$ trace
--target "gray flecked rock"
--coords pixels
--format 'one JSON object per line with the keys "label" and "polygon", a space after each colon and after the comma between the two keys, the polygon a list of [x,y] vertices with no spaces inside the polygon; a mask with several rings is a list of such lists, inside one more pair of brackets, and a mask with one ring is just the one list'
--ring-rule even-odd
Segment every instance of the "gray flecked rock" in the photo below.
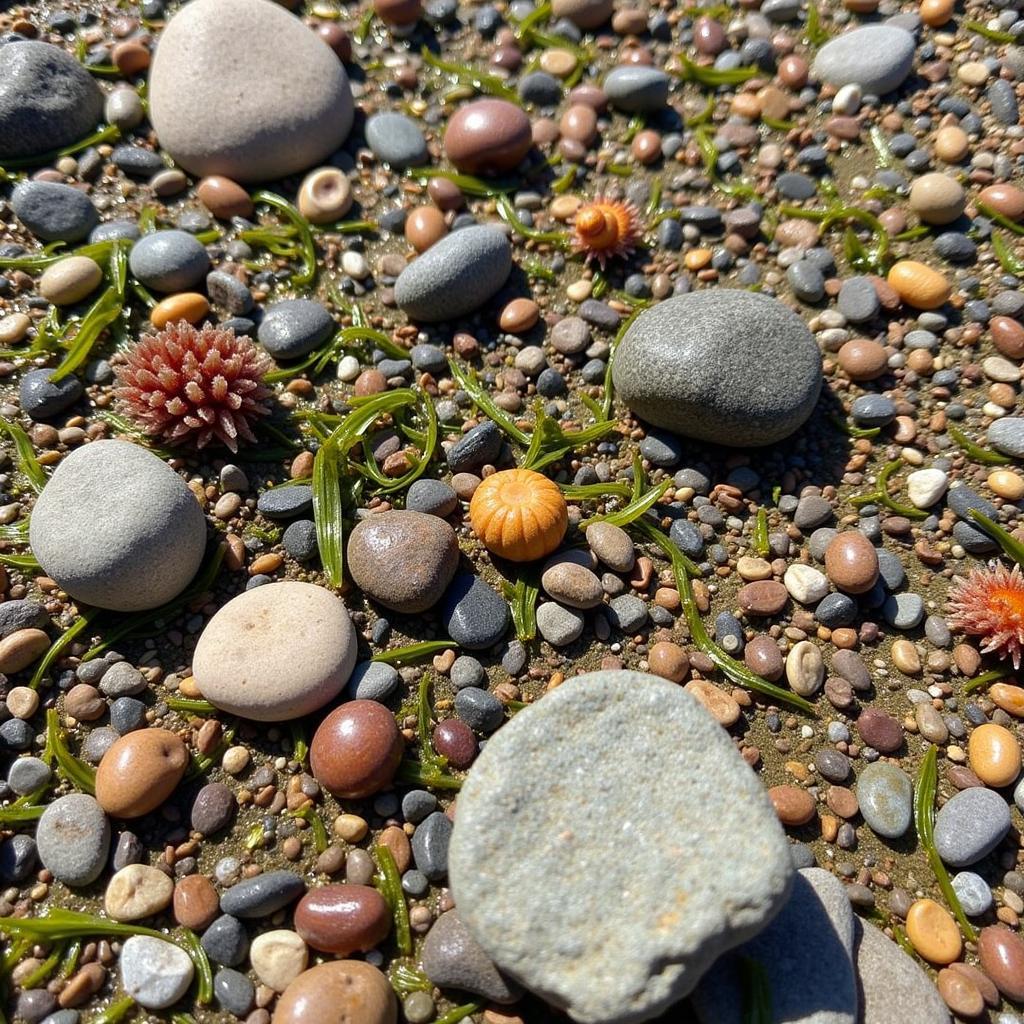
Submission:
{"label": "gray flecked rock", "polygon": [[1024,418],[1016,417],[1006,417],[995,420],[989,427],[987,433],[987,440],[992,447],[1005,454],[1017,458],[1024,458]]}
{"label": "gray flecked rock", "polygon": [[55,800],[47,806],[38,822],[36,830],[36,843],[40,861],[57,879],[67,885],[76,887],[88,885],[100,876],[107,859],[111,837],[109,821],[96,800],[90,794],[72,793]]}
{"label": "gray flecked rock", "polygon": [[215,919],[202,935],[201,942],[204,950],[213,962],[227,966],[236,966],[244,960],[249,948],[248,934],[244,924],[236,917],[226,914]]}
{"label": "gray flecked rock", "polygon": [[267,309],[257,333],[258,340],[275,358],[290,359],[304,355],[328,339],[335,330],[335,324],[330,314],[322,304],[310,299],[290,299],[275,303]]}
{"label": "gray flecked rock", "polygon": [[257,510],[261,515],[274,520],[289,520],[312,512],[312,487],[302,484],[270,488],[262,492],[257,500]]}
{"label": "gray flecked rock", "polygon": [[48,621],[49,617],[45,609],[36,602],[28,599],[0,601],[0,640],[21,629],[44,627]]}
{"label": "gray flecked rock", "polygon": [[395,282],[395,300],[404,312],[413,319],[430,323],[454,319],[467,315],[482,306],[506,283],[512,266],[511,244],[503,232],[492,226],[475,225],[452,232],[432,246],[404,269]]}
{"label": "gray flecked rock", "polygon": [[613,69],[605,78],[602,87],[611,105],[619,110],[631,113],[653,112],[663,109],[667,102],[670,83],[670,78],[664,71],[651,67],[639,65],[621,65]]}
{"label": "gray flecked rock", "polygon": [[346,695],[351,699],[359,699],[374,700],[383,704],[397,691],[400,681],[399,673],[393,666],[379,662],[367,661],[356,665],[346,688]]}
{"label": "gray flecked rock", "polygon": [[843,884],[827,871],[812,867],[798,871],[790,897],[783,909],[762,933],[721,959],[703,978],[691,998],[701,1024],[740,1024],[743,1020],[743,984],[737,957],[749,957],[762,966],[772,994],[772,1020],[789,1024],[857,1024],[858,998],[852,960],[854,948],[854,915]]}
{"label": "gray flecked rock", "polygon": [[521,995],[521,987],[501,974],[461,921],[456,910],[450,910],[439,916],[428,933],[423,945],[421,956],[424,973],[434,985],[444,988],[452,988],[472,993],[502,1004],[514,1002]]}
{"label": "gray flecked rock", "polygon": [[176,943],[147,935],[133,935],[124,941],[119,960],[122,988],[140,1005],[148,1009],[163,1009],[171,1006],[184,996],[193,978],[194,968],[189,954]]}
{"label": "gray flecked rock", "polygon": [[442,517],[450,515],[458,505],[458,496],[448,483],[440,480],[420,478],[410,486],[406,494],[406,509]]}
{"label": "gray flecked rock", "polygon": [[19,386],[19,400],[23,411],[34,421],[45,420],[57,416],[79,400],[83,392],[83,386],[79,378],[73,375],[66,376],[55,382],[49,380],[53,373],[53,369],[42,368],[29,371],[23,376]]}
{"label": "gray flecked rock", "polygon": [[722,288],[675,296],[641,313],[627,331],[617,351],[613,367],[614,388],[633,411],[651,423],[697,439],[735,446],[753,446],[770,444],[792,434],[811,415],[822,386],[821,359],[815,339],[800,318],[778,301],[758,293]]}
{"label": "gray flecked rock", "polygon": [[341,146],[351,130],[354,111],[350,85],[342,63],[332,51],[296,17],[269,0],[196,0],[177,11],[162,33],[149,76],[150,117],[162,146],[181,166],[196,175],[224,175],[241,182],[272,180],[313,167]]}
{"label": "gray flecked rock", "polygon": [[856,791],[861,813],[869,827],[878,835],[888,839],[895,839],[904,835],[909,827],[913,811],[913,786],[909,777],[896,765],[887,762],[877,761],[866,766],[859,776]]}
{"label": "gray flecked rock", "polygon": [[439,882],[445,879],[448,872],[450,844],[452,832],[451,820],[442,811],[435,811],[428,815],[416,828],[410,844],[416,868],[430,881]]}
{"label": "gray flecked rock", "polygon": [[223,913],[239,918],[262,918],[272,914],[291,903],[306,891],[306,884],[300,876],[290,871],[276,870],[259,875],[236,884],[221,895],[220,906]]}
{"label": "gray flecked rock", "polygon": [[129,254],[129,266],[133,275],[145,286],[159,292],[168,293],[186,291],[191,289],[204,279],[209,269],[209,258],[203,245],[191,234],[178,230],[164,230],[145,235],[134,244]]}
{"label": "gray flecked rock", "polygon": [[475,472],[487,464],[492,463],[498,458],[503,442],[501,431],[493,421],[485,420],[465,434],[447,451],[446,460],[452,473]]}
{"label": "gray flecked rock", "polygon": [[838,308],[850,322],[859,324],[870,320],[879,312],[880,304],[875,286],[866,276],[854,276],[843,281],[837,299]]}
{"label": "gray flecked rock", "polygon": [[934,984],[924,970],[894,942],[872,924],[855,917],[855,964],[857,975],[860,1010],[859,1024],[949,1024],[950,1016]]}
{"label": "gray flecked rock", "polygon": [[38,498],[30,522],[30,546],[46,573],[77,601],[117,611],[135,611],[157,607],[178,595],[191,582],[202,560],[206,543],[206,524],[201,508],[182,478],[148,450],[126,441],[102,440],[77,448],[63,459]]}
{"label": "gray flecked rock", "polygon": [[968,916],[977,917],[989,910],[993,902],[993,896],[992,891],[987,882],[977,873],[970,871],[961,871],[951,878],[951,883],[964,911]]}
{"label": "gray flecked rock", "polygon": [[420,128],[412,118],[398,112],[382,112],[368,117],[365,127],[365,136],[367,144],[378,159],[396,168],[402,168],[421,165],[427,162],[429,156],[426,141]]}
{"label": "gray flecked rock", "polygon": [[867,25],[842,34],[829,41],[818,51],[812,66],[812,73],[820,80],[836,87],[856,83],[866,93],[882,96],[898,88],[909,75],[913,65],[915,46],[914,37],[902,28],[883,25]]}
{"label": "gray flecked rock", "polygon": [[571,644],[582,635],[585,622],[584,617],[580,612],[551,601],[540,605],[536,610],[536,625],[543,639],[554,647],[562,647]]}
{"label": "gray flecked rock", "polygon": [[142,673],[128,662],[123,661],[112,664],[105,670],[99,683],[100,690],[107,696],[113,698],[136,695],[144,691],[148,684]]}
{"label": "gray flecked rock", "polygon": [[27,878],[37,862],[37,843],[31,836],[20,834],[15,834],[0,844],[0,879],[9,883],[18,883]]}
{"label": "gray flecked rock", "polygon": [[[648,1019],[690,992],[718,955],[756,935],[787,902],[793,870],[785,836],[763,788],[717,723],[692,697],[665,680],[627,670],[578,676],[519,713],[488,741],[463,786],[449,857],[449,880],[462,920],[499,968],[581,1021],[626,1023]],[[629,898],[609,901],[605,889],[592,883],[620,856],[625,836],[632,836],[630,874],[644,883],[631,887]]]}
{"label": "gray flecked rock", "polygon": [[79,189],[60,183],[41,181],[23,181],[12,191],[11,206],[21,222],[36,238],[48,241],[74,242],[85,238],[99,221],[98,212],[87,194]]}
{"label": "gray flecked rock", "polygon": [[370,516],[360,521],[349,535],[346,562],[353,580],[366,594],[385,607],[404,614],[413,614],[425,611],[439,601],[455,574],[459,561],[459,547],[455,532],[449,524],[439,517],[407,510],[392,510]]}
{"label": "gray flecked rock", "polygon": [[510,621],[509,605],[483,579],[466,572],[460,572],[455,577],[442,601],[441,608],[441,617],[450,638],[466,650],[481,650],[492,646],[504,637]]}
{"label": "gray flecked rock", "polygon": [[0,160],[38,156],[82,139],[96,126],[103,109],[103,94],[93,78],[72,56],[57,46],[37,41],[20,41],[15,44],[0,46]]}
{"label": "gray flecked rock", "polygon": [[958,868],[972,865],[990,853],[1001,841],[1011,827],[1011,819],[1008,805],[998,792],[982,787],[973,787],[958,792],[946,802],[936,815],[934,838],[939,855],[946,864]]}

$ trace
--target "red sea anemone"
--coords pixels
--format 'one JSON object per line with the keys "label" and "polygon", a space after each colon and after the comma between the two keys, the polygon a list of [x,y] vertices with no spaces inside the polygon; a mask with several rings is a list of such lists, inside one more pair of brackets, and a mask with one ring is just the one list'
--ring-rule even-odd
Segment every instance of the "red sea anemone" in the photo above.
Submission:
{"label": "red sea anemone", "polygon": [[115,368],[121,386],[116,393],[122,411],[141,426],[146,433],[173,444],[190,443],[201,449],[216,438],[234,453],[240,440],[255,442],[251,423],[270,412],[265,402],[273,393],[262,381],[272,362],[247,336],[237,336],[231,331],[208,326],[197,328],[182,320],[168,325],[156,335],[143,338],[125,353],[124,364]]}
{"label": "red sea anemone", "polygon": [[585,254],[586,262],[596,258],[603,269],[609,258],[630,254],[640,233],[639,216],[632,203],[609,200],[599,196],[595,201],[580,207],[575,217],[572,243],[575,250]]}
{"label": "red sea anemone", "polygon": [[1018,565],[1009,570],[1001,563],[995,562],[990,567],[974,569],[966,579],[956,578],[948,600],[947,621],[952,628],[984,638],[981,648],[982,653],[993,653],[1002,658],[1010,657],[1015,669],[1019,668],[1024,647],[1024,578]]}

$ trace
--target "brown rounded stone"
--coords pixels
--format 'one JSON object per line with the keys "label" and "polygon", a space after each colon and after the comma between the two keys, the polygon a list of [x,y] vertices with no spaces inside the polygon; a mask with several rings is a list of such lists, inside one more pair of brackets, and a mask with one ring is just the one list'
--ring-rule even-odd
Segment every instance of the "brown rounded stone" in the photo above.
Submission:
{"label": "brown rounded stone", "polygon": [[419,253],[424,252],[447,234],[448,229],[442,211],[436,206],[424,205],[414,208],[408,215],[405,226],[405,237],[409,244]]}
{"label": "brown rounded stone", "polygon": [[292,981],[278,1000],[273,1015],[273,1024],[396,1024],[398,1013],[397,1001],[389,981],[378,969],[363,961],[340,960],[324,963],[305,971]]}
{"label": "brown rounded stone", "polygon": [[654,674],[675,682],[682,682],[686,677],[689,671],[689,660],[685,651],[677,644],[670,642],[658,642],[651,647],[648,654],[648,660],[650,671]]}
{"label": "brown rounded stone", "polygon": [[373,5],[375,14],[386,24],[398,26],[414,25],[422,14],[422,5],[420,0],[374,0]]}
{"label": "brown rounded stone", "polygon": [[383,705],[371,700],[353,700],[337,708],[327,716],[316,731],[310,747],[310,760],[313,776],[335,796],[356,799],[371,796],[390,785],[402,757],[404,745],[393,716]]}
{"label": "brown rounded stone", "polygon": [[991,184],[984,189],[977,195],[980,201],[997,212],[1013,220],[1018,220],[1024,217],[1024,189],[1007,183]]}
{"label": "brown rounded stone", "polygon": [[791,827],[799,827],[807,824],[814,818],[816,809],[815,800],[808,791],[794,785],[780,785],[768,789],[768,795],[782,824]]}
{"label": "brown rounded stone", "polygon": [[560,132],[563,137],[579,142],[586,146],[591,145],[597,136],[597,114],[593,108],[586,104],[578,103],[569,107],[563,114],[559,123]]}
{"label": "brown rounded stone", "polygon": [[66,714],[80,721],[94,721],[103,715],[107,709],[107,704],[99,690],[90,684],[80,683],[72,687],[66,694],[64,700],[64,710]]}
{"label": "brown rounded stone", "polygon": [[756,674],[769,681],[774,681],[780,678],[784,671],[785,664],[782,653],[774,640],[767,636],[757,635],[744,647],[744,661],[747,667]]}
{"label": "brown rounded stone", "polygon": [[972,1018],[977,1016],[984,1010],[985,1002],[976,985],[968,978],[959,972],[944,967],[937,976],[937,988],[945,1003],[953,1013],[962,1018]]}
{"label": "brown rounded stone", "polygon": [[1024,1002],[1024,942],[1019,935],[1002,926],[997,925],[984,928],[980,931],[978,938],[978,951],[981,967],[1003,995],[1014,1002]]}
{"label": "brown rounded stone", "polygon": [[438,723],[432,734],[432,744],[437,754],[447,758],[452,767],[459,769],[469,768],[478,753],[477,740],[470,727],[458,719],[444,719]]}
{"label": "brown rounded stone", "polygon": [[858,531],[847,531],[837,535],[829,544],[825,553],[825,567],[828,577],[840,590],[852,594],[863,594],[870,590],[878,579],[879,569],[877,551],[868,538]]}
{"label": "brown rounded stone", "polygon": [[727,38],[724,28],[716,19],[708,17],[700,17],[693,25],[693,44],[697,52],[709,56],[716,56],[727,46]]}
{"label": "brown rounded stone", "polygon": [[784,585],[778,581],[770,580],[759,580],[746,584],[739,592],[737,597],[740,608],[748,615],[759,616],[772,616],[778,614],[785,605],[789,595]]}
{"label": "brown rounded stone", "polygon": [[837,354],[839,365],[851,380],[857,382],[873,380],[886,373],[888,357],[883,346],[876,341],[865,338],[855,338],[844,343]]}
{"label": "brown rounded stone", "polygon": [[355,395],[359,397],[381,393],[387,389],[387,381],[383,374],[375,367],[361,372],[354,383],[353,390]]}
{"label": "brown rounded stone", "polygon": [[528,298],[517,298],[512,300],[502,309],[499,319],[499,326],[504,331],[515,334],[519,334],[527,331],[535,325],[539,319],[540,311],[536,302]]}
{"label": "brown rounded stone", "polygon": [[967,134],[959,126],[949,125],[939,129],[935,136],[934,147],[936,155],[946,163],[960,163],[970,151],[970,143]]}
{"label": "brown rounded stone", "polygon": [[1015,360],[1024,359],[1024,327],[1016,320],[1006,315],[997,315],[989,320],[989,327],[995,347],[1004,355]]}
{"label": "brown rounded stone", "polygon": [[805,58],[798,54],[789,54],[780,61],[778,68],[778,78],[789,88],[795,90],[803,88],[809,78],[809,65]]}
{"label": "brown rounded stone", "polygon": [[174,917],[178,924],[196,931],[204,930],[219,913],[219,900],[218,895],[212,883],[204,874],[193,874],[181,878],[175,886],[172,905]]}
{"label": "brown rounded stone", "polygon": [[294,913],[295,930],[313,949],[344,956],[357,952],[368,951],[383,941],[391,929],[392,919],[388,904],[377,890],[368,886],[348,884],[331,884],[311,890],[299,901]]}
{"label": "brown rounded stone", "polygon": [[409,838],[401,826],[391,825],[384,829],[380,834],[377,841],[381,845],[386,846],[391,852],[400,873],[407,871],[411,865],[411,846]]}
{"label": "brown rounded stone", "polygon": [[448,179],[439,177],[434,177],[428,180],[427,191],[429,197],[440,210],[445,211],[461,209],[465,202],[465,198],[461,190],[456,183]]}
{"label": "brown rounded stone", "polygon": [[215,218],[228,220],[234,217],[250,217],[255,207],[247,191],[240,185],[227,177],[216,175],[201,179],[196,188],[196,196],[206,207]]}
{"label": "brown rounded stone", "polygon": [[352,57],[352,39],[341,25],[334,21],[322,21],[317,24],[314,29],[319,38],[333,50],[340,60],[347,63]]}
{"label": "brown rounded stone", "polygon": [[949,966],[948,970],[961,975],[971,982],[980,993],[986,1005],[994,1007],[999,1005],[1001,997],[999,992],[992,980],[981,970],[976,966],[961,962],[955,962]]}
{"label": "brown rounded stone", "polygon": [[155,810],[172,794],[183,776],[189,760],[187,748],[178,736],[166,729],[150,727],[138,730],[121,737],[110,747],[100,762],[95,779],[96,798],[103,810],[115,818],[137,818]]}
{"label": "brown rounded stone", "polygon": [[661,136],[659,132],[647,128],[637,133],[631,144],[631,154],[640,164],[647,165],[657,162],[661,157]]}
{"label": "brown rounded stone", "polygon": [[501,99],[488,98],[477,100],[464,105],[450,118],[444,137],[445,154],[460,170],[470,173],[499,173],[511,170],[524,158],[532,143],[530,119],[522,109],[513,103]]}
{"label": "brown rounded stone", "polygon": [[945,174],[935,172],[922,175],[914,181],[909,196],[909,206],[924,223],[935,225],[946,225],[957,219],[963,213],[966,203],[966,197],[963,188],[955,178]]}
{"label": "brown rounded stone", "polygon": [[955,4],[953,0],[922,0],[918,12],[922,22],[931,27],[939,27],[945,25],[952,16]]}
{"label": "brown rounded stone", "polygon": [[874,708],[868,708],[861,713],[857,721],[857,729],[863,742],[884,754],[892,754],[898,751],[903,744],[903,730],[898,722],[882,710]]}
{"label": "brown rounded stone", "polygon": [[849,788],[839,785],[832,785],[826,795],[826,803],[830,810],[839,817],[845,820],[855,817],[859,811],[859,804],[855,793]]}
{"label": "brown rounded stone", "polygon": [[689,681],[684,688],[686,692],[698,700],[720,725],[727,728],[734,724],[739,719],[741,711],[739,705],[733,697],[722,689],[704,679]]}

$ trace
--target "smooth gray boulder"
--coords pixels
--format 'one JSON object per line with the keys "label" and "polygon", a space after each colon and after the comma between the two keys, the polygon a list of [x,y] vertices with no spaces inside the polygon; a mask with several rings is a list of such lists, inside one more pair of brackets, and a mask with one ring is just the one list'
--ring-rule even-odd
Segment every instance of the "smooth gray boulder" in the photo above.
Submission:
{"label": "smooth gray boulder", "polygon": [[102,440],[75,449],[58,466],[38,498],[30,522],[30,547],[46,573],[71,597],[86,604],[117,611],[135,611],[157,607],[176,597],[191,582],[201,564],[206,544],[206,524],[201,508],[183,479],[149,450],[126,441]]}
{"label": "smooth gray boulder", "polygon": [[242,183],[271,180],[314,167],[341,146],[353,125],[354,107],[349,81],[341,61],[328,46],[299,19],[271,0],[194,0],[180,8],[162,32],[149,75],[150,118],[162,146],[185,170],[197,175],[224,175]]}
{"label": "smooth gray boulder", "polygon": [[[519,713],[490,739],[465,780],[449,851],[449,880],[461,919],[498,968],[584,1024],[619,1024],[647,1020],[688,994],[719,955],[759,933],[785,904],[794,874],[788,845],[763,786],[738,753],[726,732],[696,700],[665,679],[628,671],[608,671],[578,676]],[[628,851],[628,884],[614,885],[615,898],[601,881]]]}
{"label": "smooth gray boulder", "polygon": [[628,329],[614,356],[613,380],[616,393],[638,415],[650,423],[696,439],[740,447],[767,445],[783,439],[799,428],[812,413],[822,387],[821,357],[815,339],[800,317],[776,299],[745,290],[718,288],[675,296],[642,312]]}
{"label": "smooth gray boulder", "polygon": [[905,81],[912,69],[915,50],[915,41],[911,33],[897,26],[887,25],[866,25],[844,33],[830,40],[818,51],[812,66],[812,73],[820,80],[837,87],[849,84],[858,84],[865,93],[882,96],[896,89]]}

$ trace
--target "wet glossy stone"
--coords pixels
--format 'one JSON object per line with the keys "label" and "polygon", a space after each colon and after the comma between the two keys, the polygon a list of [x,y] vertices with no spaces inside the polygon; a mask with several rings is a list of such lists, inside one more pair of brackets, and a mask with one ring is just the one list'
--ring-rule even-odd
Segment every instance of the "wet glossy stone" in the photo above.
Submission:
{"label": "wet glossy stone", "polygon": [[355,799],[371,796],[390,785],[403,754],[404,745],[393,716],[389,710],[375,701],[355,700],[338,707],[327,716],[316,731],[310,747],[310,763],[313,774],[322,785],[336,796]]}

